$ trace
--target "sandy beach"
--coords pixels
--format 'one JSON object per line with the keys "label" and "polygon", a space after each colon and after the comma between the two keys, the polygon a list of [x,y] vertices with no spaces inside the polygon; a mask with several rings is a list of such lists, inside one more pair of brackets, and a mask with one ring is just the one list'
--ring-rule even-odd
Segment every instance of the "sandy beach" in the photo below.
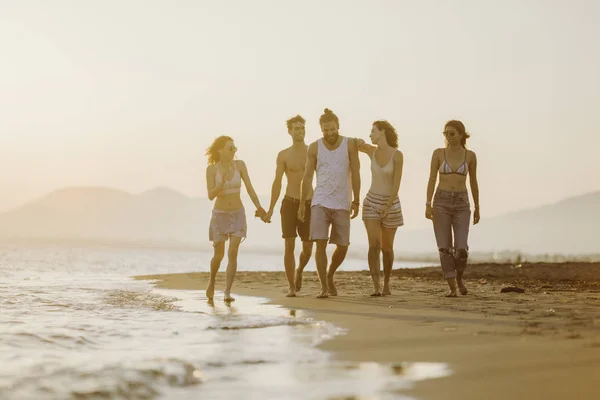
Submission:
{"label": "sandy beach", "polygon": [[[305,310],[317,318],[347,329],[347,333],[321,344],[321,348],[334,354],[335,359],[347,361],[406,362],[426,361],[447,363],[453,372],[451,376],[421,383],[407,393],[421,399],[600,399],[600,388],[594,383],[600,371],[600,263],[564,263],[560,264],[529,264],[517,265],[483,264],[469,266],[465,277],[470,294],[456,298],[444,298],[446,288],[439,267],[393,270],[391,284],[392,296],[371,298],[371,280],[367,271],[355,272],[340,271],[335,275],[339,296],[326,299],[315,299],[319,286],[316,274],[311,271],[304,272],[304,284],[297,298],[286,298],[287,284],[283,272],[238,272],[232,294],[266,297],[273,303],[294,310]],[[179,274],[138,276],[137,279],[159,280],[158,288],[204,290],[209,273],[185,273]],[[501,293],[501,289],[510,286],[522,288],[525,293]],[[222,271],[217,278],[217,291],[222,290],[225,276]]]}

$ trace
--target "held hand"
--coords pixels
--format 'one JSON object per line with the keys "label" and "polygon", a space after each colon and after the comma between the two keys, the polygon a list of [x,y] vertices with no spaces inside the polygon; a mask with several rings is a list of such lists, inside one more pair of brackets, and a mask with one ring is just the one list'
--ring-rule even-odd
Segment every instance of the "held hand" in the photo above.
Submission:
{"label": "held hand", "polygon": [[426,205],[425,217],[428,219],[433,220],[433,209],[431,205]]}
{"label": "held hand", "polygon": [[272,217],[273,211],[274,210],[270,209],[269,210],[266,214],[265,218],[262,220],[266,223],[270,223]]}
{"label": "held hand", "polygon": [[479,208],[475,208],[473,222],[474,225],[478,224],[478,223],[480,219],[480,213]]}
{"label": "held hand", "polygon": [[299,205],[297,217],[301,222],[304,222],[305,218],[305,209],[306,207],[304,203],[302,203]]}
{"label": "held hand", "polygon": [[352,213],[351,214],[351,219],[353,219],[357,217],[359,212],[359,203],[357,202],[353,202],[351,208]]}
{"label": "held hand", "polygon": [[257,217],[264,221],[265,215],[266,217],[266,212],[263,208],[259,206],[256,211],[255,213],[255,217]]}

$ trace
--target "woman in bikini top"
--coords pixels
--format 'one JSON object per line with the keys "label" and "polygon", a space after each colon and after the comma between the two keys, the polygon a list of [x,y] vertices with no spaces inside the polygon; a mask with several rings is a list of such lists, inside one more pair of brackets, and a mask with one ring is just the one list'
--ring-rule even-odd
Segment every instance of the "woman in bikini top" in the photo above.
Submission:
{"label": "woman in bikini top", "polygon": [[210,278],[206,291],[207,298],[212,302],[214,295],[216,275],[225,252],[225,242],[229,239],[227,275],[226,287],[224,293],[224,300],[229,302],[234,300],[230,293],[237,268],[237,256],[240,243],[246,236],[247,225],[245,211],[240,195],[241,186],[243,182],[250,197],[256,208],[255,215],[262,218],[266,215],[266,211],[261,207],[259,200],[251,183],[246,165],[243,161],[233,159],[237,150],[231,137],[227,136],[221,136],[216,139],[206,152],[209,164],[206,171],[207,190],[209,200],[215,200],[212,216],[209,227],[209,239],[213,242],[214,254],[211,260]]}

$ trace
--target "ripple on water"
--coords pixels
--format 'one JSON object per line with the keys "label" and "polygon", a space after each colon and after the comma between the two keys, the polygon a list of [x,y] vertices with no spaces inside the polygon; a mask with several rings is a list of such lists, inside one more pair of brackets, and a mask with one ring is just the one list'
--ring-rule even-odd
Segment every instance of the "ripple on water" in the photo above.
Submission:
{"label": "ripple on water", "polygon": [[0,302],[0,398],[21,399],[179,399],[200,398],[223,399],[282,399],[301,400],[309,398],[401,399],[392,391],[407,387],[419,380],[448,375],[445,364],[410,364],[340,363],[331,360],[331,355],[318,349],[315,345],[343,332],[332,325],[313,320],[300,311],[296,312],[265,304],[265,299],[239,296],[234,304],[222,304],[222,292],[217,293],[215,304],[211,305],[202,299],[203,291],[172,291],[153,288],[149,282],[131,280],[121,272],[154,273],[168,271],[174,264],[184,272],[197,267],[197,258],[190,257],[188,266],[178,263],[168,252],[158,259],[155,253],[139,254],[135,251],[122,252],[111,249],[52,251],[36,250],[31,257],[27,248],[4,257],[0,251]]}
{"label": "ripple on water", "polygon": [[114,365],[60,368],[37,375],[33,374],[26,378],[17,380],[7,387],[0,387],[0,398],[23,399],[43,398],[62,399],[120,399],[127,400],[152,399],[161,393],[161,387],[174,387],[178,388],[196,385],[201,383],[203,379],[201,373],[197,367],[187,361],[176,359],[156,359],[135,363],[125,362]]}
{"label": "ripple on water", "polygon": [[180,299],[179,298],[155,294],[149,291],[142,292],[140,291],[112,290],[105,293],[105,302],[110,305],[123,308],[125,307],[132,308],[147,308],[159,311],[176,311],[180,309],[172,303]]}

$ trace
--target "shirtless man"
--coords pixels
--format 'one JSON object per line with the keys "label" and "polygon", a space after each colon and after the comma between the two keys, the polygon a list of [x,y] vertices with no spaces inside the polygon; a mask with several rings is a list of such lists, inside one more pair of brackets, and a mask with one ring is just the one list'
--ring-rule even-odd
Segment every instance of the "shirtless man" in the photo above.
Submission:
{"label": "shirtless man", "polygon": [[[284,264],[289,287],[287,297],[294,297],[301,288],[302,284],[302,273],[311,256],[313,244],[310,240],[310,213],[305,221],[299,221],[298,216],[302,181],[307,157],[307,146],[305,142],[305,121],[302,116],[298,115],[286,121],[288,132],[292,139],[292,146],[280,151],[277,157],[275,178],[272,185],[270,206],[264,222],[270,222],[274,208],[280,196],[282,185],[282,176],[286,174],[287,184],[285,195],[282,201],[280,210],[281,218],[282,236],[285,241]],[[298,268],[295,272],[295,250],[296,238],[299,234],[303,246],[299,259]],[[312,197],[312,187],[305,197],[309,210]]]}

